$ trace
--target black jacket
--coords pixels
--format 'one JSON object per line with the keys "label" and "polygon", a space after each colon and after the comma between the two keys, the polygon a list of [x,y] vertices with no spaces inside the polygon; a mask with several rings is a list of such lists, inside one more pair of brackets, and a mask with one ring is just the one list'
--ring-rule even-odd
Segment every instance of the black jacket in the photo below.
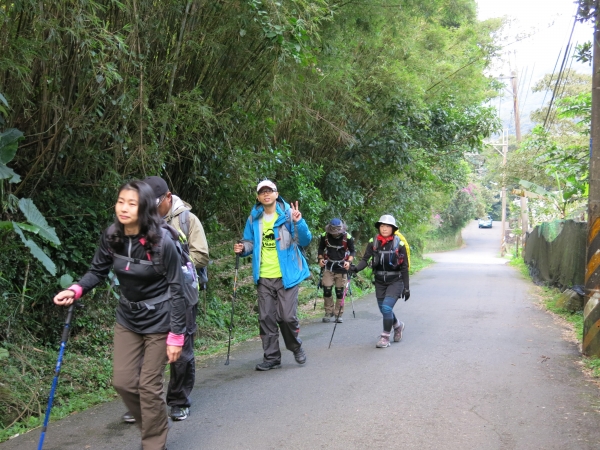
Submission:
{"label": "black jacket", "polygon": [[[154,266],[131,263],[129,266],[127,261],[113,257],[107,238],[107,229],[101,236],[100,243],[88,271],[77,284],[82,287],[84,295],[107,278],[111,267],[118,279],[121,293],[121,300],[117,307],[117,323],[134,332],[142,334],[163,333],[170,332],[183,335],[186,331],[186,302],[183,289],[183,275],[180,265],[180,257],[172,240],[167,238],[162,241],[162,259],[166,269],[166,276],[158,273]],[[125,236],[125,247],[118,254],[144,260],[150,259],[140,240],[143,236]],[[134,310],[124,304],[124,300],[131,302],[138,302],[151,299],[166,294],[170,299],[154,306],[153,310],[144,307]]]}
{"label": "black jacket", "polygon": [[[375,282],[386,280],[393,278],[388,275],[384,278],[376,273],[379,272],[397,272],[402,278],[405,289],[409,289],[408,259],[405,248],[401,241],[398,247],[398,255],[402,257],[403,261],[398,267],[393,267],[390,263],[391,255],[387,254],[381,255],[383,256],[377,265],[372,268],[375,276]],[[368,261],[375,255],[374,245],[375,237],[367,245],[363,256],[356,267],[357,271],[361,271],[368,265]],[[393,247],[393,240],[388,242],[382,246],[380,244],[377,250],[390,251]]]}

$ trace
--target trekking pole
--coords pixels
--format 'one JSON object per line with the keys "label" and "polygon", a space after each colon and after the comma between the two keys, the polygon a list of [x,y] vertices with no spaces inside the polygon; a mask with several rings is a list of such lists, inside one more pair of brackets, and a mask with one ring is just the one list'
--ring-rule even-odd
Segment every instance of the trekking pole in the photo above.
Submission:
{"label": "trekking pole", "polygon": [[[41,433],[38,446],[38,450],[42,450],[47,429],[54,398],[62,363],[64,353],[71,329],[70,325],[73,315],[76,303],[74,301],[70,306],[67,312],[67,316],[65,321],[62,335],[57,363],[55,369],[55,373],[52,384],[49,397],[46,411]],[[77,307],[84,307],[78,304]]]}
{"label": "trekking pole", "polygon": [[348,279],[343,295],[336,319],[334,327],[328,348],[330,348],[337,325],[339,317],[345,302],[345,298],[349,288],[352,275],[350,272],[348,275]]}
{"label": "trekking pole", "polygon": [[315,298],[313,310],[316,311],[317,300],[318,296],[318,292],[321,287],[322,282],[322,278],[324,269],[324,267],[321,267],[319,279],[316,290]]}
{"label": "trekking pole", "polygon": [[234,284],[233,291],[232,306],[230,322],[229,329],[229,334],[228,351],[226,360],[225,365],[229,365],[230,351],[232,333],[234,316],[234,306],[236,297],[237,289],[237,279],[239,266],[239,262],[240,258],[239,254],[236,254],[236,262],[235,267]]}
{"label": "trekking pole", "polygon": [[[349,287],[349,293],[351,300],[352,309],[353,313],[353,318],[356,318],[355,313],[353,302],[353,294],[352,289],[353,288]],[[349,271],[349,276],[350,278],[351,274]]]}
{"label": "trekking pole", "polygon": [[353,302],[353,295],[351,289],[349,293],[350,295],[352,308],[353,314],[353,318],[356,318]]}

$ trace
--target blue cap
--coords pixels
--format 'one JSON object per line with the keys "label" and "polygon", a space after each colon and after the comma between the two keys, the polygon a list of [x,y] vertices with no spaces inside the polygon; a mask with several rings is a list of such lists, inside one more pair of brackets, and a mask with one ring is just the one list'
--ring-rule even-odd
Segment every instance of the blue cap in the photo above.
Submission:
{"label": "blue cap", "polygon": [[337,218],[333,218],[330,222],[330,225],[335,227],[343,225],[341,220]]}

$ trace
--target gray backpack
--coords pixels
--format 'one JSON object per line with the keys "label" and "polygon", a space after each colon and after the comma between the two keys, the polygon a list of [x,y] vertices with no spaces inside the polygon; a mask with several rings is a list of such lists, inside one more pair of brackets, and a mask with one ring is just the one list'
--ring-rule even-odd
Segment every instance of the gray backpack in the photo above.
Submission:
{"label": "gray backpack", "polygon": [[[189,210],[184,210],[179,216],[179,223],[181,231],[185,236],[187,240],[189,233],[189,217],[190,213]],[[196,268],[197,273],[198,277],[198,282],[202,287],[205,291],[208,280],[207,266],[202,268]]]}

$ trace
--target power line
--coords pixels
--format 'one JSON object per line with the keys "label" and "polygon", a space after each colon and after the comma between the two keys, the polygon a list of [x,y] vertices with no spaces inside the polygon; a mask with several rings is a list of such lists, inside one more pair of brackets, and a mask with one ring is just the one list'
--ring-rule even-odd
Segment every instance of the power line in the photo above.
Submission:
{"label": "power line", "polygon": [[547,129],[546,125],[548,122],[548,118],[552,109],[552,105],[556,97],[556,93],[560,86],[560,82],[565,70],[565,63],[567,59],[567,56],[572,48],[571,43],[572,38],[573,40],[573,33],[575,30],[575,24],[577,24],[577,14],[579,10],[579,2],[577,2],[577,8],[573,17],[573,25],[571,28],[571,33],[569,37],[561,65],[560,66],[560,70],[556,79],[556,83],[552,92],[552,96],[550,99],[550,103],[548,106],[548,110],[546,113],[546,117],[544,120],[544,128]]}
{"label": "power line", "polygon": [[555,98],[556,98],[556,93],[559,86],[560,80],[564,72],[565,63],[568,55],[575,26],[577,22],[577,14],[575,14],[573,24],[567,45],[565,51],[559,74],[558,75],[557,80],[555,85],[546,116],[543,127],[546,129],[547,124],[549,115]]}
{"label": "power line", "polygon": [[[525,67],[525,70],[522,76],[520,76],[518,88],[518,96],[520,96],[523,92],[524,87],[527,74],[529,70],[529,67]],[[523,102],[519,101],[519,113],[520,117],[523,109]]]}
{"label": "power line", "polygon": [[525,92],[525,99],[523,103],[522,108],[523,108],[527,101],[528,96],[530,89],[531,91],[531,86],[533,75],[535,71],[535,63],[534,63],[529,81],[527,90]]}
{"label": "power line", "polygon": [[[572,47],[572,51],[570,57],[570,63],[565,75],[565,78],[562,84],[562,90],[557,99],[563,98],[565,93],[568,81],[570,76],[572,76],[572,65],[574,60],[573,56],[577,43]],[[552,114],[552,117],[548,124],[548,128],[550,128],[554,122],[556,118],[557,112],[557,108],[555,108]]]}
{"label": "power line", "polygon": [[542,103],[542,105],[544,105],[547,94],[550,89],[550,84],[552,81],[554,77],[555,71],[556,73],[556,68],[560,59],[560,57],[562,54],[562,47],[561,50],[560,50],[551,76],[549,82],[548,87],[549,88],[545,89],[544,97]]}

